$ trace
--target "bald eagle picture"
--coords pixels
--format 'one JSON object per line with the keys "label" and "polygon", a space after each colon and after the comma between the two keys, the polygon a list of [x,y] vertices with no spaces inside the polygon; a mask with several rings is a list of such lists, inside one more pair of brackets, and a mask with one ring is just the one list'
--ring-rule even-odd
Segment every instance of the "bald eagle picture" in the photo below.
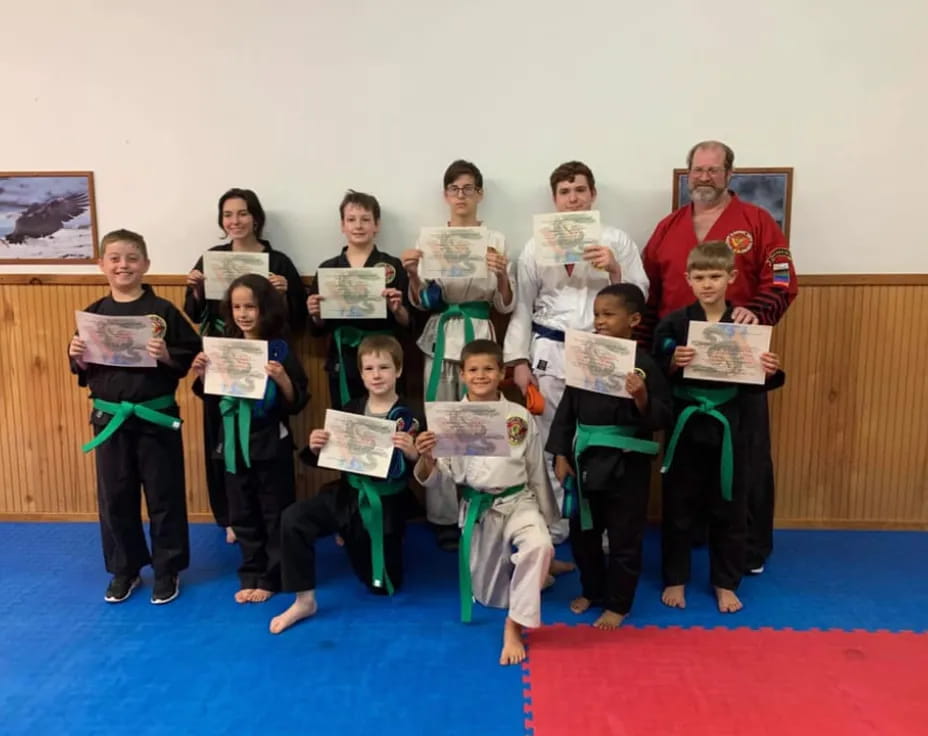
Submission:
{"label": "bald eagle picture", "polygon": [[61,197],[53,197],[44,202],[29,205],[15,221],[14,230],[4,238],[9,243],[17,244],[24,243],[26,238],[41,238],[53,235],[61,229],[65,223],[73,219],[86,211],[89,205],[89,199],[86,192],[77,192]]}
{"label": "bald eagle picture", "polygon": [[88,172],[73,173],[25,174],[0,174],[0,262],[39,262],[50,260],[79,262],[93,260],[95,252],[95,223],[92,173]]}

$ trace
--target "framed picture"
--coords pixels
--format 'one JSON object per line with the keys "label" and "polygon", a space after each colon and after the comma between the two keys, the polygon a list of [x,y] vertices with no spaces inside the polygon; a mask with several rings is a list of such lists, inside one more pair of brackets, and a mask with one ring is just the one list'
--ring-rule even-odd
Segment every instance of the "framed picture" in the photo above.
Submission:
{"label": "framed picture", "polygon": [[[765,208],[781,228],[788,239],[789,235],[793,170],[792,166],[778,168],[734,168],[729,187],[744,201]],[[688,185],[688,170],[680,168],[673,171],[673,210],[690,203]]]}
{"label": "framed picture", "polygon": [[75,264],[93,262],[98,259],[98,245],[93,176],[92,172],[0,172],[0,263],[31,264]]}

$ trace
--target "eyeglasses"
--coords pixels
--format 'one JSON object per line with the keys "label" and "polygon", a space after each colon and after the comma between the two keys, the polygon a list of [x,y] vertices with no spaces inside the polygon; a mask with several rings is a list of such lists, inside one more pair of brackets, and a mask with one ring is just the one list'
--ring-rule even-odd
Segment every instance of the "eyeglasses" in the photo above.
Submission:
{"label": "eyeglasses", "polygon": [[711,177],[715,177],[724,172],[726,168],[714,166],[716,167],[697,167],[690,169],[690,173],[696,176],[702,176],[703,174],[707,174]]}
{"label": "eyeglasses", "polygon": [[466,198],[472,197],[479,190],[476,186],[468,184],[462,187],[455,185],[450,185],[445,188],[445,191],[449,196],[456,197],[464,196]]}

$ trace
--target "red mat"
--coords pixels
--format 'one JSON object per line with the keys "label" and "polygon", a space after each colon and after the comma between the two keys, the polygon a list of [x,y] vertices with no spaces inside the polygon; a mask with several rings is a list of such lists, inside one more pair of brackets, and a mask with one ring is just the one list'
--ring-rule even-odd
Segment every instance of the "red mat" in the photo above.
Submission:
{"label": "red mat", "polygon": [[928,736],[928,634],[733,629],[627,628],[605,633],[588,626],[553,626],[532,631],[528,636],[526,728],[536,736],[788,736]]}

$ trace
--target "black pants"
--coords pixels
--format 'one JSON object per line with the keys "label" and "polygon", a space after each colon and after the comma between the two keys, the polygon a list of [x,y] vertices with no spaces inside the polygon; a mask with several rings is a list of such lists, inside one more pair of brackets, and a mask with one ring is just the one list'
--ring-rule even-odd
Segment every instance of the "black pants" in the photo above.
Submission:
{"label": "black pants", "polygon": [[742,429],[745,445],[745,472],[747,517],[746,569],[753,569],[762,565],[772,552],[775,504],[775,489],[773,465],[771,455],[770,426],[767,393],[743,394],[741,412]]}
{"label": "black pants", "polygon": [[204,394],[203,399],[203,421],[204,459],[209,505],[217,525],[224,528],[230,526],[229,515],[229,507],[225,483],[226,479],[226,473],[223,460],[214,456],[222,438],[222,420],[219,408],[221,397],[216,395]]}
{"label": "black pants", "polygon": [[[618,492],[588,494],[594,529],[582,531],[579,513],[570,518],[570,541],[573,554],[579,570],[583,596],[610,611],[624,615],[631,609],[642,566],[642,542],[647,520],[650,463],[645,463],[643,472],[628,468],[624,477],[617,480]],[[604,529],[608,537],[609,547],[608,556],[602,550],[602,536]]]}
{"label": "black pants", "polygon": [[692,526],[700,517],[708,520],[708,543],[710,559],[710,581],[713,586],[731,590],[737,589],[744,571],[746,531],[746,499],[741,467],[743,450],[737,442],[734,451],[734,473],[731,502],[721,496],[720,471],[720,447],[693,443],[684,432],[677,447],[672,466],[665,476],[663,484],[662,538],[663,576],[665,586],[686,584],[690,580]]}
{"label": "black pants", "polygon": [[[157,576],[177,574],[189,565],[189,540],[186,503],[183,447],[180,431],[149,426],[140,427],[137,420],[131,419],[95,450],[99,515],[104,558],[107,571],[115,575],[136,575],[146,564],[151,564]],[[141,498],[143,490],[150,521],[151,555],[147,547],[141,517]],[[95,435],[104,428],[95,426]]]}
{"label": "black pants", "polygon": [[229,502],[229,517],[241,551],[242,561],[238,574],[242,588],[259,588],[275,592],[280,590],[281,540],[281,513],[293,503],[295,497],[292,447],[289,436],[280,441],[277,459],[251,462],[252,468],[245,468],[242,459],[238,458],[239,473],[226,473],[226,486]]}
{"label": "black pants", "polygon": [[[338,533],[342,538],[353,569],[358,579],[373,592],[383,594],[386,588],[373,586],[370,537],[354,504],[346,502],[352,491],[331,483],[313,497],[293,504],[283,513],[281,533],[282,555],[282,591],[293,592],[313,590],[317,587],[315,543],[318,539]],[[386,571],[395,589],[399,589],[403,581],[403,563],[402,554],[403,532],[402,514],[403,494],[382,498],[385,513],[384,554]],[[394,521],[388,524],[387,517]]]}

